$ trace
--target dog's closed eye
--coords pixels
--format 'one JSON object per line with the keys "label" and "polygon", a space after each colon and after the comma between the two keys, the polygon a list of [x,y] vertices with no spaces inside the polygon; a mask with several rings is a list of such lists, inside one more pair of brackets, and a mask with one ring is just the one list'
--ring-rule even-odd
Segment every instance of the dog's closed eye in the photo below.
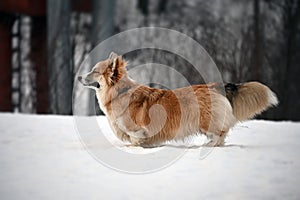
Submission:
{"label": "dog's closed eye", "polygon": [[93,73],[99,74],[101,73],[97,71],[93,71]]}

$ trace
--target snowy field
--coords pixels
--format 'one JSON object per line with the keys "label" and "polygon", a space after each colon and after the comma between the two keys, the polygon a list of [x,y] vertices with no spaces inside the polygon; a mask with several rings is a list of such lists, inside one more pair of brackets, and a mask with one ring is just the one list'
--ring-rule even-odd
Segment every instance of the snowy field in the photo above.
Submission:
{"label": "snowy field", "polygon": [[[193,147],[188,149],[183,156],[170,166],[156,172],[138,175],[119,172],[106,167],[99,163],[86,151],[81,142],[74,126],[74,117],[25,115],[17,115],[1,113],[0,118],[0,199],[110,199],[207,199],[300,199],[300,123],[263,121],[255,120],[237,125],[230,133],[225,147],[214,148],[212,152],[204,159],[199,159],[199,154],[204,148],[195,143]],[[109,131],[105,117],[99,117],[98,121]],[[115,141],[122,148],[130,151],[136,147],[126,147],[119,142]],[[174,144],[163,148],[171,151],[178,147]],[[153,149],[143,149],[138,147],[139,152],[153,151]]]}

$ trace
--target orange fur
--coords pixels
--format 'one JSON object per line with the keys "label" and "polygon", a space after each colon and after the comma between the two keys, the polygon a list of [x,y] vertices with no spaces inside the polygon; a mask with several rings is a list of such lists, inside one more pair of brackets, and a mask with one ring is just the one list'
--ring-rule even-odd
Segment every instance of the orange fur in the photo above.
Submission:
{"label": "orange fur", "polygon": [[[205,134],[213,140],[207,144],[214,146],[223,145],[226,135],[231,127],[239,120],[250,118],[264,110],[271,105],[276,104],[277,99],[268,87],[256,82],[246,83],[239,86],[239,90],[234,93],[230,94],[231,103],[226,96],[220,92],[220,85],[213,83],[205,85],[198,85],[170,90],[165,90],[149,87],[136,83],[127,76],[126,63],[121,56],[112,53],[108,59],[97,64],[93,69],[97,75],[91,72],[84,76],[84,82],[88,82],[97,81],[101,87],[95,90],[100,107],[105,113],[116,136],[123,141],[130,141],[133,145],[148,146],[155,146],[169,140],[179,140],[191,135],[200,133]],[[275,97],[276,102],[271,102],[270,97]]]}

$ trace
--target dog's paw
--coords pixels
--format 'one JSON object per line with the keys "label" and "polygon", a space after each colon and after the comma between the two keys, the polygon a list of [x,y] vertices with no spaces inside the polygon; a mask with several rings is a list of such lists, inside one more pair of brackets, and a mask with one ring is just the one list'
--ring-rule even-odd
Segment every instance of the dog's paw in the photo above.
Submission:
{"label": "dog's paw", "polygon": [[203,145],[205,147],[217,147],[224,146],[224,142],[222,141],[214,141],[212,140],[208,142]]}
{"label": "dog's paw", "polygon": [[123,146],[128,147],[140,147],[140,145],[134,144],[126,144]]}

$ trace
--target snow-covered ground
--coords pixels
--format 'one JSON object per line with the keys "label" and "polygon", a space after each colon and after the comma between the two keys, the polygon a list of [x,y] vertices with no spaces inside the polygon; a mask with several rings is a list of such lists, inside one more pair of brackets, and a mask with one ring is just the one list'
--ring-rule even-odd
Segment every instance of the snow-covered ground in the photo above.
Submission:
{"label": "snow-covered ground", "polygon": [[[95,160],[84,148],[74,127],[74,117],[9,114],[1,113],[0,118],[0,199],[151,199],[285,199],[300,199],[300,123],[263,121],[255,120],[237,125],[230,133],[225,147],[214,148],[212,152],[204,159],[199,159],[200,153],[205,147],[190,148],[173,164],[156,172],[137,175],[119,172],[106,167]],[[98,119],[110,134],[105,117],[99,117]],[[116,141],[122,150],[131,150],[135,147],[127,147]],[[170,151],[179,147],[174,144],[163,148]],[[146,149],[138,148],[139,153],[153,151],[153,149]],[[157,155],[161,151],[156,151]]]}

